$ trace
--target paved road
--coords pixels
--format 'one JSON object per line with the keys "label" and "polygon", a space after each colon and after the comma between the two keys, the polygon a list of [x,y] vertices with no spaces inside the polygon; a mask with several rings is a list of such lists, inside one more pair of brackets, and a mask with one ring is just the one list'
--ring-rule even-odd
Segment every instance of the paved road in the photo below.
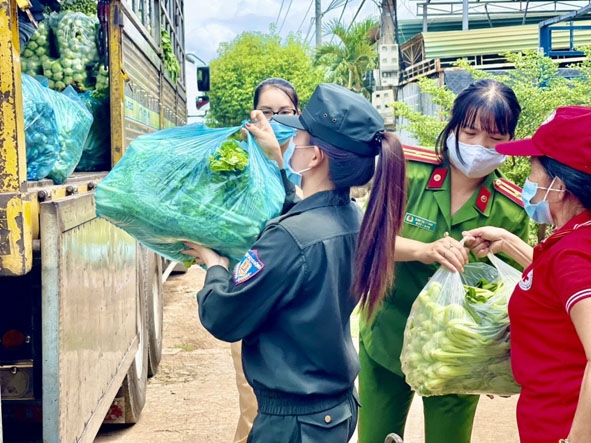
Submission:
{"label": "paved road", "polygon": [[[165,283],[164,342],[164,353],[159,373],[149,382],[147,403],[138,424],[127,428],[107,427],[102,429],[94,443],[231,443],[238,410],[229,345],[213,338],[199,324],[194,294],[201,286],[204,273],[199,267],[193,267],[185,274],[175,274]],[[483,396],[478,407],[472,443],[518,443],[514,414],[516,397],[489,399]],[[421,405],[421,401],[413,401],[405,438],[405,443],[420,443],[424,441]]]}

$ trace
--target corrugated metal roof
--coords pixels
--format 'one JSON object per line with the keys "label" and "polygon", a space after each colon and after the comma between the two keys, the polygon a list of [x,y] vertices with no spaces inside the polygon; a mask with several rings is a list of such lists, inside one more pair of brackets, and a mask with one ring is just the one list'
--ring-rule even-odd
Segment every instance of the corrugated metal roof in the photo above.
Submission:
{"label": "corrugated metal roof", "polygon": [[[469,22],[469,29],[484,29],[532,24],[536,24],[542,21],[556,16],[556,13],[550,11],[545,13],[529,13],[525,18],[525,23],[523,23],[523,17],[504,17],[501,15],[494,15],[491,19],[470,17]],[[429,20],[427,32],[436,32],[462,30],[462,19],[461,15],[453,15],[443,19],[437,19]],[[423,29],[423,23],[422,19],[404,19],[399,21],[399,39],[401,44],[409,40],[416,35],[421,33]]]}
{"label": "corrugated metal roof", "polygon": [[[539,25],[523,25],[481,29],[474,29],[463,31],[426,32],[421,34],[423,42],[425,59],[439,59],[492,54],[501,54],[505,52],[517,52],[529,49],[537,49],[539,45]],[[578,47],[591,44],[591,21],[579,21],[576,26],[590,26],[590,30],[577,30],[574,34],[574,46]],[[569,49],[569,31],[553,31],[552,36],[552,50]]]}

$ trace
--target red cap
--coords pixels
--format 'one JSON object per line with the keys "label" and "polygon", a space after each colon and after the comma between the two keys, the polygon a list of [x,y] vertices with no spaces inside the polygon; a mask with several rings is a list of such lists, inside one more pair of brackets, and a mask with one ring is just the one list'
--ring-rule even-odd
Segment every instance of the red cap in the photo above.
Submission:
{"label": "red cap", "polygon": [[579,106],[559,107],[550,116],[536,131],[532,137],[528,139],[499,143],[495,148],[499,153],[516,156],[546,156],[572,168],[587,174],[591,174],[591,108]]}

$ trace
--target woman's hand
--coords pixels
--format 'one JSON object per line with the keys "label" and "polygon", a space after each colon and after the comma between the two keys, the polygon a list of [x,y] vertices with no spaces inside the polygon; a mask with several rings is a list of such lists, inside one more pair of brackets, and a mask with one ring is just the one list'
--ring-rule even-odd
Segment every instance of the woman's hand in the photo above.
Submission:
{"label": "woman's hand", "polygon": [[195,258],[197,264],[204,264],[208,268],[218,265],[223,266],[227,270],[229,267],[229,261],[226,257],[222,257],[213,250],[196,243],[188,241],[183,242],[188,249],[180,251],[183,254],[191,256]]}
{"label": "woman's hand", "polygon": [[444,237],[431,243],[422,243],[422,249],[419,253],[420,261],[425,264],[429,264],[437,262],[453,272],[463,272],[464,265],[468,263],[468,256],[467,249],[462,244],[445,233]]}
{"label": "woman's hand", "polygon": [[462,233],[466,239],[465,243],[473,252],[478,257],[485,257],[490,252],[494,254],[504,251],[505,243],[508,233],[505,229],[497,227],[488,226],[479,228],[468,231]]}
{"label": "woman's hand", "polygon": [[264,153],[268,158],[277,162],[281,170],[283,167],[283,158],[279,144],[271,127],[268,121],[260,110],[253,110],[250,115],[252,123],[245,123],[245,127],[242,131],[248,131],[255,139],[257,143],[262,149]]}
{"label": "woman's hand", "polygon": [[518,263],[524,268],[530,265],[533,259],[533,248],[518,236],[502,228],[487,226],[468,231],[462,232],[467,244],[477,257],[483,257],[490,253],[496,254],[500,252],[507,255]]}

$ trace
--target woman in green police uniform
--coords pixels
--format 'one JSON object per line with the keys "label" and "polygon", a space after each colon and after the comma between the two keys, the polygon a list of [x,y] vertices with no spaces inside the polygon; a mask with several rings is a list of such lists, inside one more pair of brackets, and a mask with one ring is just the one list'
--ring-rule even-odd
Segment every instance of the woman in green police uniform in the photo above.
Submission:
{"label": "woman in green police uniform", "polygon": [[[500,226],[527,240],[528,220],[520,199],[520,188],[504,179],[497,170],[506,158],[494,150],[496,144],[513,138],[521,109],[513,91],[505,85],[493,80],[479,80],[464,90],[456,97],[449,122],[438,138],[435,150],[406,147],[408,189],[406,213],[401,234],[396,241],[396,279],[394,288],[371,320],[362,322],[360,332],[360,359],[359,390],[361,406],[359,420],[359,443],[382,443],[387,434],[393,432],[403,435],[406,419],[414,393],[406,383],[401,369],[400,358],[404,330],[411,306],[416,297],[440,264],[452,270],[462,271],[469,258],[466,250],[459,242],[462,231],[485,225]],[[423,398],[426,443],[469,443],[479,395],[446,395]]]}

